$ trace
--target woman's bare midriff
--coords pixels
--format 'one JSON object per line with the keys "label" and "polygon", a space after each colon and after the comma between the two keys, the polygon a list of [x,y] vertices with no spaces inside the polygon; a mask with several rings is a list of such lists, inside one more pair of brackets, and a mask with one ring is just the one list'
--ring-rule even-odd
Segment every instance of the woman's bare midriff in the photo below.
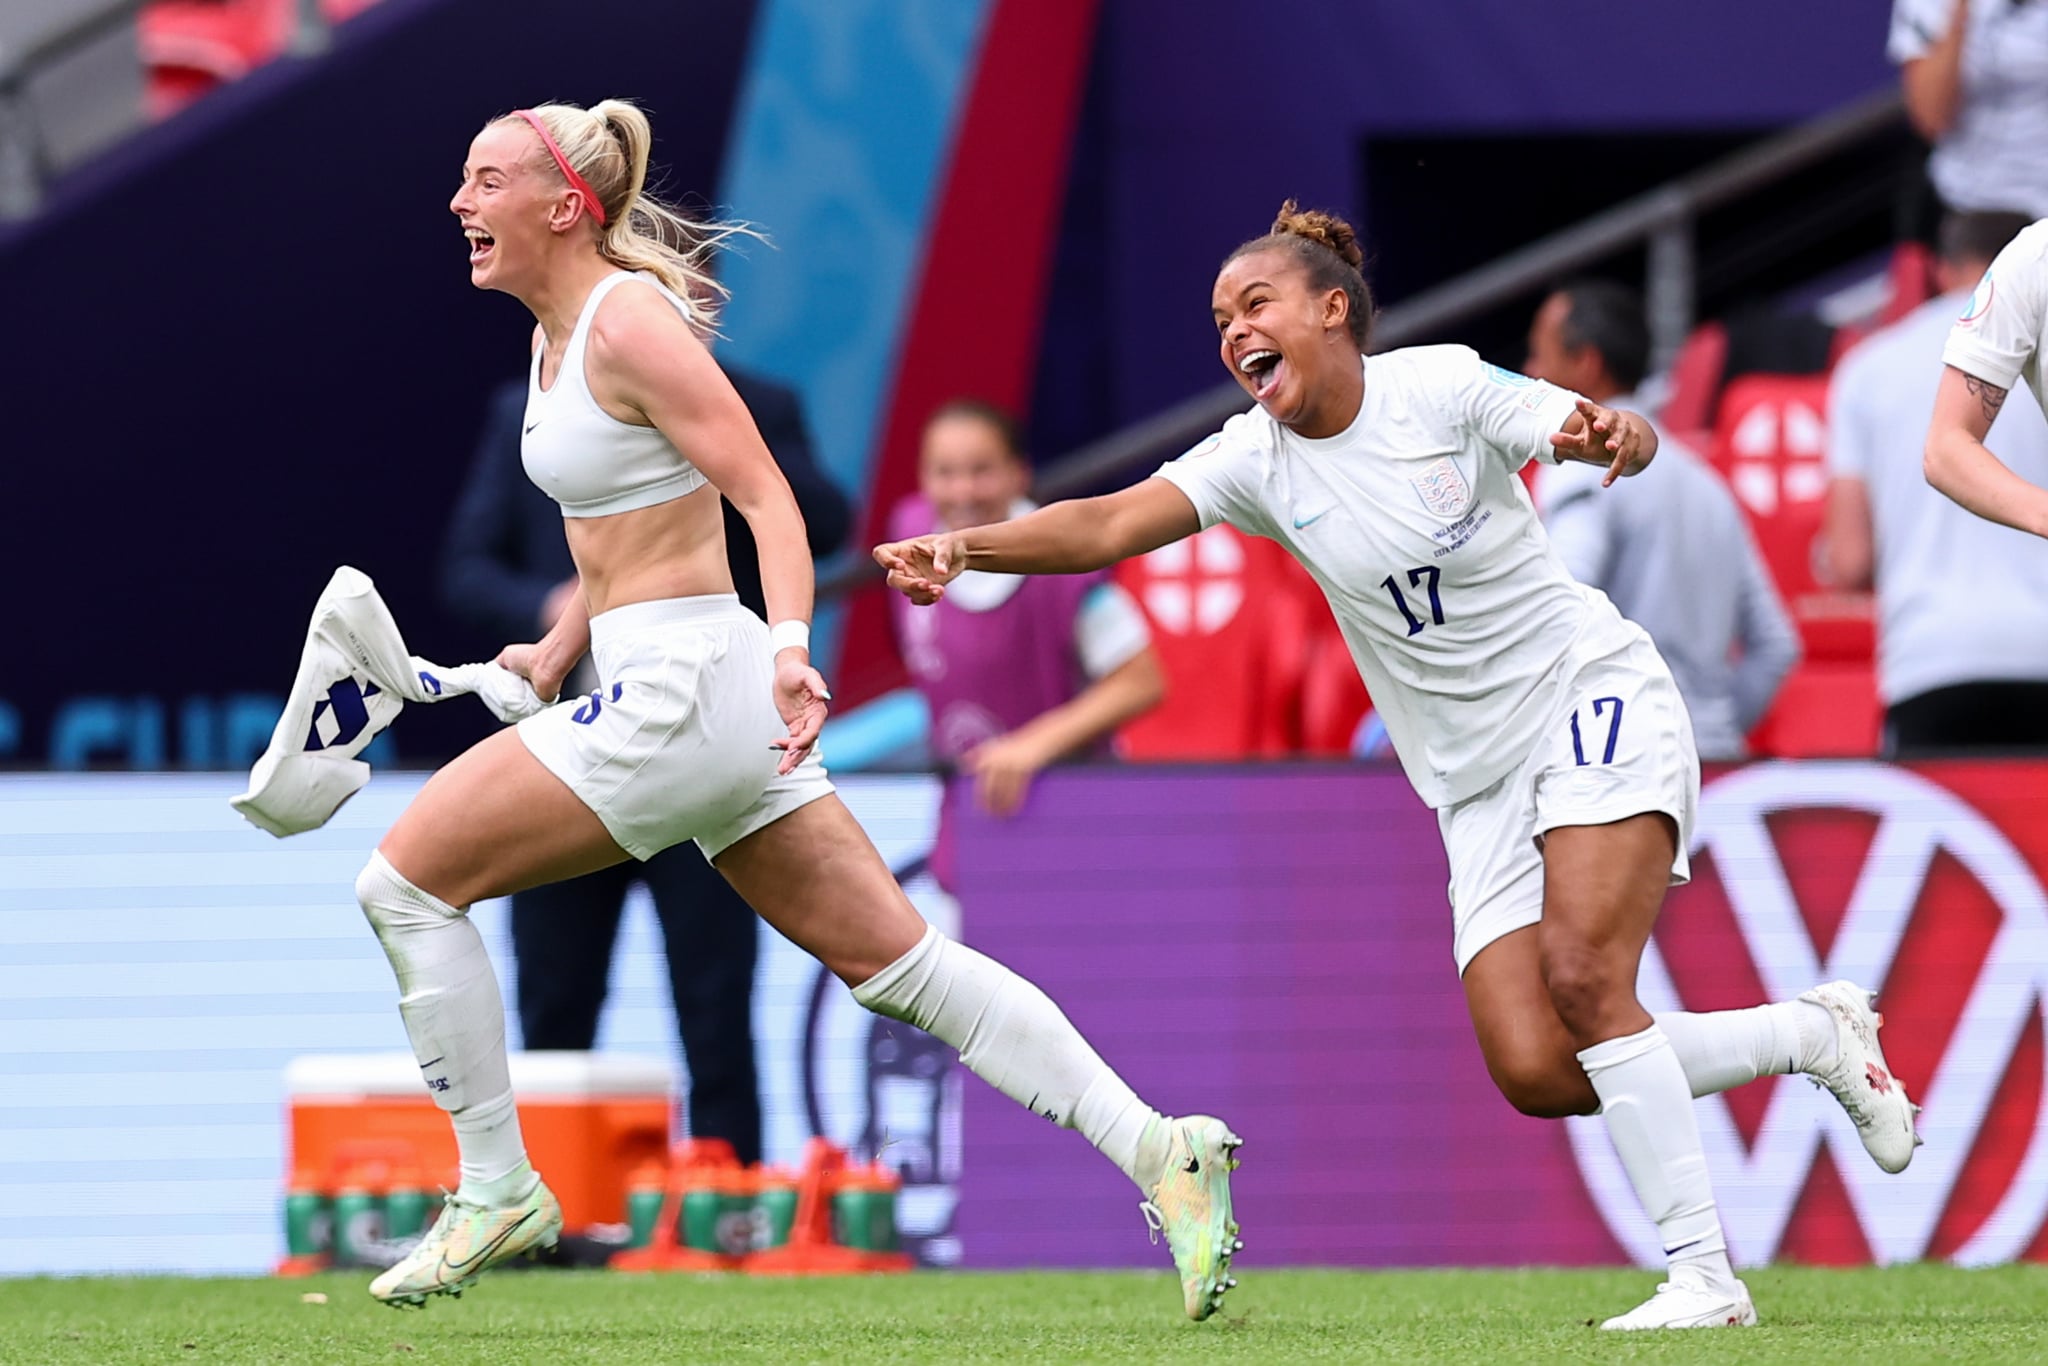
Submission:
{"label": "woman's bare midriff", "polygon": [[721,500],[717,489],[707,485],[684,497],[647,508],[600,517],[564,519],[567,539],[593,617],[628,604],[661,599],[732,593],[735,589],[727,563]]}

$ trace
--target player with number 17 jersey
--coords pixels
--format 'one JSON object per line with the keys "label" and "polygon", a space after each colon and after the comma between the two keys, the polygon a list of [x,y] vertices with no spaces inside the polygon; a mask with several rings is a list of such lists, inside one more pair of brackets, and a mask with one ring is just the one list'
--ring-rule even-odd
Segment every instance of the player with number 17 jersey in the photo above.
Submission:
{"label": "player with number 17 jersey", "polygon": [[1648,1301],[1603,1323],[1614,1331],[1755,1324],[1757,1312],[1729,1260],[1690,1100],[1770,1073],[1808,1072],[1848,1109],[1874,1159],[1891,1172],[1906,1166],[1916,1142],[1910,1102],[1884,1062],[1867,990],[1839,981],[1755,1010],[1651,1016],[1635,993],[1643,951],[1669,884],[1685,880],[1700,777],[1690,721],[1669,670],[1647,637],[1598,592],[1575,583],[1551,547],[1516,473],[1532,458],[1604,465],[1608,482],[1640,473],[1655,457],[1656,434],[1641,417],[1485,364],[1467,347],[1437,346],[1374,354],[1362,250],[1349,223],[1287,203],[1267,234],[1242,244],[1221,266],[1210,298],[1221,360],[1258,406],[1140,484],[1097,498],[1053,504],[1010,522],[877,546],[891,586],[918,603],[936,602],[963,571],[1084,574],[1223,523],[1283,544],[1321,585],[1415,790],[1436,810],[1449,865],[1453,955],[1488,1073],[1517,1110],[1543,1117],[1598,1113],[1668,1255],[1669,1276]]}
{"label": "player with number 17 jersey", "polygon": [[1157,472],[1188,495],[1205,527],[1221,522],[1283,544],[1320,584],[1413,786],[1429,805],[1440,808],[1476,794],[1520,764],[1556,719],[1573,665],[1649,644],[1646,633],[1621,617],[1603,593],[1575,582],[1551,548],[1517,471],[1532,458],[1556,462],[1549,439],[1575,410],[1576,394],[1481,362],[1469,347],[1435,345],[1365,357],[1364,401],[1351,425],[1333,438],[1302,438],[1258,408],[1229,420],[1221,431]]}

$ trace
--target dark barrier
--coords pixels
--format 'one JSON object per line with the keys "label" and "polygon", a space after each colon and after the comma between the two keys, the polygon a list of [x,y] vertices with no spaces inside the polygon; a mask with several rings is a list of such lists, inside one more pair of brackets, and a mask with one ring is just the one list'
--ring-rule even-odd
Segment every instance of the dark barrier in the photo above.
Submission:
{"label": "dark barrier", "polygon": [[[515,303],[469,286],[463,239],[447,209],[470,139],[487,118],[521,104],[630,95],[650,107],[670,191],[709,195],[716,180],[754,5],[742,1],[388,0],[337,30],[334,52],[315,64],[282,60],[149,133],[60,190],[48,215],[0,238],[1,367],[8,399],[0,456],[0,580],[12,584],[6,676],[0,683],[0,762],[153,767],[237,766],[261,745],[294,667],[307,614],[332,568],[347,561],[371,573],[419,649],[445,657],[498,646],[456,630],[436,604],[435,569],[445,524],[493,383],[523,373],[531,321]],[[423,717],[406,732],[414,753],[443,754],[472,735],[459,719]]]}
{"label": "dark barrier", "polygon": [[[1437,823],[1394,771],[1176,771],[1051,774],[1016,821],[994,821],[958,804],[960,896],[967,941],[1039,981],[1141,1094],[1170,1109],[1222,1114],[1247,1140],[1236,1195],[1248,1245],[1262,1264],[1661,1264],[1661,1256],[1597,1119],[1547,1122],[1518,1116],[1491,1087],[1473,1041],[1454,968]],[[1978,763],[1904,768],[1859,764],[1757,765],[1709,781],[1694,842],[1696,881],[1671,895],[1640,984],[1651,1010],[1750,1006],[1843,975],[1880,989],[1889,1062],[1921,1101],[1925,1145],[1902,1176],[1877,1170],[1834,1100],[1800,1078],[1770,1079],[1699,1103],[1700,1122],[1731,1246],[1739,1262],[2048,1259],[2048,1108],[2044,1108],[2043,988],[2048,985],[2048,774],[2038,765]],[[1126,1181],[1077,1140],[972,1083],[966,1089],[958,1234],[969,1265],[1153,1265]]]}

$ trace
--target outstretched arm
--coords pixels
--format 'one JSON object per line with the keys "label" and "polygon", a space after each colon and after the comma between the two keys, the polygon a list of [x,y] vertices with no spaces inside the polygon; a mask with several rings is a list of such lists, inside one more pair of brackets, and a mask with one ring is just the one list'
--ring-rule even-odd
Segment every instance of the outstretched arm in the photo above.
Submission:
{"label": "outstretched arm", "polygon": [[1929,483],[1961,506],[1983,518],[2040,536],[2048,536],[2048,493],[2010,471],[1983,442],[2009,391],[1951,366],[1944,367],[1925,448],[1923,471]]}
{"label": "outstretched arm", "polygon": [[1015,520],[876,546],[872,556],[888,573],[889,586],[926,605],[943,596],[944,585],[966,569],[1022,574],[1087,573],[1195,534],[1202,527],[1190,498],[1168,480],[1153,477],[1111,495],[1054,503]]}

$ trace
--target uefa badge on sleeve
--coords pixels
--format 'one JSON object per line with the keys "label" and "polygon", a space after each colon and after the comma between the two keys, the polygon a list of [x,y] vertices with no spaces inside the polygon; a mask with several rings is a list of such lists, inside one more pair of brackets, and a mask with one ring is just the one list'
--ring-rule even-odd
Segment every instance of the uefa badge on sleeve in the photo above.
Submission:
{"label": "uefa badge on sleeve", "polygon": [[1987,272],[1976,287],[1962,314],[1957,320],[1955,326],[1959,330],[1974,331],[1988,313],[1995,296],[1995,285],[1991,274]]}

